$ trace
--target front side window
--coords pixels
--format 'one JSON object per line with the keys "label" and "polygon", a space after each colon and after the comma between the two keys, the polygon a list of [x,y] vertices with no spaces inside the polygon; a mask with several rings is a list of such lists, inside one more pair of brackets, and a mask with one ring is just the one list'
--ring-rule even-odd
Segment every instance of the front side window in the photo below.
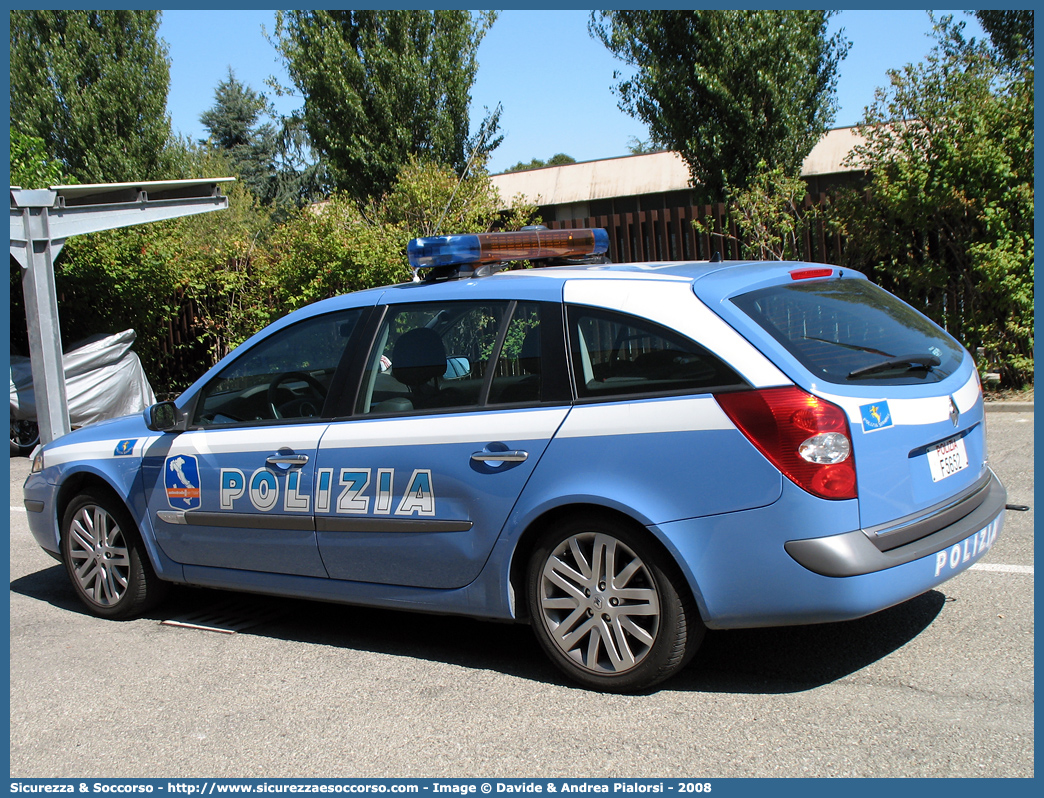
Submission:
{"label": "front side window", "polygon": [[307,419],[321,416],[333,376],[361,314],[360,310],[354,309],[311,318],[277,332],[256,344],[235,360],[204,387],[196,404],[193,422],[196,426],[208,427],[258,421]]}
{"label": "front side window", "polygon": [[716,356],[697,343],[673,331],[649,321],[606,310],[575,306],[568,310],[574,377],[578,398],[591,399],[653,394],[703,393],[745,387],[744,380]]}

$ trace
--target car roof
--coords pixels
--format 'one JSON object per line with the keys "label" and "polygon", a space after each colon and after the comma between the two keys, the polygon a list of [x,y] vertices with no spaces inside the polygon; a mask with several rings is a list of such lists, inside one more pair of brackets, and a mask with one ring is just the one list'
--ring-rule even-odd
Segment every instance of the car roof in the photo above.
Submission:
{"label": "car roof", "polygon": [[[464,276],[454,279],[405,283],[363,290],[318,301],[283,318],[296,320],[340,309],[406,302],[448,301],[470,299],[512,299],[538,301],[562,301],[564,283],[575,280],[634,280],[644,282],[688,282],[693,284],[698,295],[713,301],[735,293],[790,279],[789,274],[796,269],[823,265],[792,261],[768,261],[735,260],[731,261],[663,261],[632,263],[579,264],[496,271],[485,276]],[[844,270],[845,276],[863,276],[852,270]]]}

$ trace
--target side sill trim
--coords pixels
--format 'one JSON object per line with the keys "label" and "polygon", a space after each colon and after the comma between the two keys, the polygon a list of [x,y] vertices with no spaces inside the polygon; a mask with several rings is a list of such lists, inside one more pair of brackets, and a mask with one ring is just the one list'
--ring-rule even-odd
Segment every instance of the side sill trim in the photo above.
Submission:
{"label": "side sill trim", "polygon": [[380,519],[374,518],[328,517],[318,516],[316,520],[316,532],[397,533],[422,532],[432,533],[447,532],[467,532],[473,527],[473,522],[466,520],[448,520],[396,518]]}
{"label": "side sill trim", "polygon": [[281,514],[274,515],[239,513],[161,510],[156,513],[159,520],[169,524],[179,524],[197,526],[209,526],[246,529],[261,529],[301,531],[312,531],[314,527],[311,514],[303,514],[298,516]]}
{"label": "side sill trim", "polygon": [[472,530],[473,522],[469,520],[449,520],[406,518],[385,518],[338,516],[287,515],[283,514],[274,515],[220,512],[161,510],[157,512],[158,519],[168,524],[249,529],[312,531],[331,533],[425,533],[466,532]]}

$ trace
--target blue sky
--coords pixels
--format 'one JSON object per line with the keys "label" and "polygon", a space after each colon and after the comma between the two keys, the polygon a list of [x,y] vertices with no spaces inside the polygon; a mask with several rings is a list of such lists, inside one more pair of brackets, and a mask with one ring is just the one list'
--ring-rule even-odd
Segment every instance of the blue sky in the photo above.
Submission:
{"label": "blue sky", "polygon": [[[589,12],[573,10],[504,10],[478,49],[479,70],[473,90],[472,122],[476,126],[487,109],[502,103],[501,131],[506,138],[490,159],[490,171],[501,171],[520,161],[546,159],[562,151],[581,161],[627,155],[630,140],[648,138],[644,125],[618,109],[616,96],[612,92],[613,72],[625,67],[586,31]],[[175,131],[194,139],[206,136],[198,117],[213,104],[214,89],[232,67],[240,81],[271,96],[280,114],[287,114],[300,105],[300,97],[276,97],[264,84],[269,75],[288,85],[280,59],[261,31],[273,32],[274,11],[225,11],[165,10],[159,34],[170,45],[171,81],[168,105]],[[839,112],[834,126],[853,125],[861,119],[864,107],[872,102],[875,88],[886,83],[886,70],[921,60],[932,46],[928,12],[908,10],[844,10],[831,20],[831,32],[843,27],[852,44],[847,59],[841,64],[838,85]],[[972,16],[955,10],[955,18],[967,21],[967,35],[982,36],[982,29]]]}

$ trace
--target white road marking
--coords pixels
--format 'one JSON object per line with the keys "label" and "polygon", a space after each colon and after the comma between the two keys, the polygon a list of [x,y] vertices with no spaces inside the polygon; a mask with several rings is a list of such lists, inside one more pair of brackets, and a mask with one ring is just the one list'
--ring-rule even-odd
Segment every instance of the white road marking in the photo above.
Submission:
{"label": "white road marking", "polygon": [[1030,566],[999,564],[986,563],[977,563],[968,570],[978,570],[994,572],[1012,573],[1027,574],[1032,576],[1034,573],[1034,567]]}

